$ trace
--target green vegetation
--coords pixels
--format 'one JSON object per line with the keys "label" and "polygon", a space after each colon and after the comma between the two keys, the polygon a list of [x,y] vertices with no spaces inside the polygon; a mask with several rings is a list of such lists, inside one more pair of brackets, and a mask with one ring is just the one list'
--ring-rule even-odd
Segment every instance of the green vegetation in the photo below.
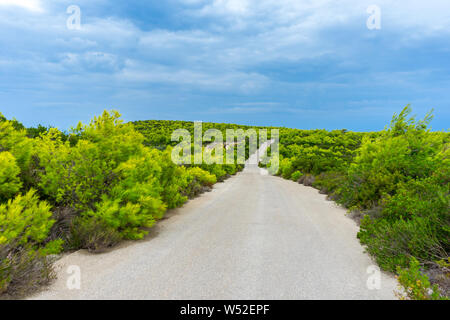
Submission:
{"label": "green vegetation", "polygon": [[431,284],[427,276],[422,273],[420,269],[420,262],[413,257],[411,260],[409,268],[401,269],[403,268],[398,267],[398,276],[397,278],[400,284],[404,289],[402,293],[398,293],[399,298],[403,300],[448,300],[449,298],[442,295],[439,290],[437,285],[431,285]]}
{"label": "green vegetation", "polygon": [[[147,120],[145,121],[139,121],[133,122],[135,129],[141,133],[142,133],[145,138],[144,144],[159,149],[165,149],[169,146],[175,146],[178,142],[171,141],[171,136],[174,131],[178,129],[186,129],[193,137],[194,133],[194,122],[186,121],[155,120]],[[202,122],[202,137],[208,129],[215,129],[221,131],[221,132],[225,141],[226,131],[227,129],[236,130],[241,129],[245,130],[252,129],[258,130],[259,129],[267,129],[264,127],[256,127],[232,124]],[[267,133],[270,139],[270,132]]]}
{"label": "green vegetation", "polygon": [[[20,295],[50,281],[53,275],[50,256],[65,250],[86,249],[99,253],[124,239],[141,240],[156,222],[163,217],[167,209],[179,207],[190,198],[210,189],[212,185],[241,170],[243,166],[235,164],[217,165],[178,166],[171,161],[171,146],[167,144],[156,148],[149,145],[145,140],[157,138],[151,135],[146,137],[135,129],[134,124],[121,122],[119,113],[105,111],[102,116],[94,118],[89,124],[79,124],[68,133],[64,133],[54,128],[26,128],[16,120],[10,121],[0,116],[0,294],[6,297]],[[169,131],[174,128],[162,123]],[[165,142],[166,136],[156,139]]]}
{"label": "green vegetation", "polygon": [[[244,168],[239,164],[218,164],[176,165],[171,160],[172,149],[178,142],[171,142],[171,133],[178,128],[186,129],[193,135],[195,123],[180,121],[142,121],[124,124],[116,112],[104,112],[102,116],[94,118],[89,124],[79,124],[67,134],[53,128],[26,128],[16,120],[8,120],[0,115],[0,292],[5,297],[22,295],[50,281],[53,276],[51,265],[52,256],[63,251],[83,248],[99,253],[125,239],[142,239],[156,222],[163,217],[167,209],[179,207],[189,199],[208,190],[218,181],[222,181]],[[348,209],[361,225],[358,238],[382,268],[398,274],[400,284],[405,288],[402,297],[408,299],[443,299],[448,293],[449,282],[450,216],[450,134],[446,132],[430,132],[431,114],[418,121],[410,117],[411,109],[407,107],[399,114],[394,116],[390,125],[380,132],[358,133],[345,130],[303,130],[280,128],[280,154],[278,175],[308,186],[312,185]],[[226,129],[263,129],[235,125],[203,123],[203,133],[212,128],[220,130],[224,137]],[[437,270],[439,276],[427,277]],[[246,157],[250,153],[247,142]]]}
{"label": "green vegetation", "polygon": [[[284,129],[280,134],[280,168],[278,174],[287,179],[314,186],[334,200],[348,208],[352,215],[360,219],[361,227],[358,237],[367,250],[384,270],[398,272],[399,268],[407,268],[411,265],[411,270],[402,272],[402,280],[407,277],[405,272],[409,272],[409,277],[418,274],[416,260],[424,270],[439,267],[438,261],[449,258],[450,239],[450,134],[443,132],[431,132],[428,128],[432,117],[429,113],[424,120],[417,121],[410,116],[411,110],[408,105],[400,114],[394,116],[391,123],[384,131],[376,133],[355,133],[344,131],[304,130]],[[439,268],[446,278],[447,288],[449,279],[448,269]],[[428,295],[413,294],[410,298],[432,298]],[[417,280],[424,282],[418,275]]]}

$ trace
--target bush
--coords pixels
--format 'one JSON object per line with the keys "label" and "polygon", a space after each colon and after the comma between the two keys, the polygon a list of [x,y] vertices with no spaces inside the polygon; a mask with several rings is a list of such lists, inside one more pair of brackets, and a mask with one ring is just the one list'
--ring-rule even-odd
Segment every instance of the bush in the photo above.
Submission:
{"label": "bush", "polygon": [[294,171],[295,170],[292,164],[292,162],[289,158],[285,158],[281,160],[280,165],[280,172],[282,177],[286,179],[289,179]]}
{"label": "bush", "polygon": [[367,216],[363,219],[360,232],[358,236],[363,244],[367,245],[368,252],[375,256],[380,266],[388,270],[395,271],[397,266],[406,267],[410,262],[412,256],[424,263],[444,259],[448,256],[450,233],[450,220],[449,209],[450,197],[447,187],[437,185],[432,178],[399,184],[397,194],[384,199],[380,217],[372,219]]}
{"label": "bush", "polygon": [[161,167],[161,172],[158,176],[161,189],[161,198],[166,205],[168,209],[172,209],[181,206],[188,200],[182,193],[183,188],[186,186],[186,178],[184,175],[184,169],[178,166],[172,162],[171,157],[171,150],[169,149],[163,152],[155,152],[158,150],[153,150],[155,158],[158,163]]}
{"label": "bush", "polygon": [[182,193],[189,198],[192,198],[206,191],[211,189],[211,188],[217,181],[216,176],[198,167],[193,167],[186,169],[183,175],[186,180],[186,185],[183,189]]}
{"label": "bush", "polygon": [[114,170],[122,163],[127,161],[132,157],[140,156],[146,150],[142,144],[144,138],[139,133],[135,132],[131,124],[123,124],[119,119],[119,114],[115,112],[110,113],[104,111],[103,116],[94,118],[88,126],[80,123],[72,133],[78,137],[75,145],[63,140],[62,134],[57,129],[50,129],[48,133],[43,136],[39,144],[39,151],[40,165],[42,166],[40,187],[43,193],[58,205],[74,207],[81,210],[92,208],[96,202],[100,201],[103,194],[108,193],[111,187],[115,183],[117,176]]}
{"label": "bush", "polygon": [[437,156],[443,148],[445,135],[439,134],[431,134],[426,128],[432,116],[427,115],[424,120],[416,122],[414,118],[406,119],[412,111],[408,105],[400,114],[393,117],[390,127],[374,140],[369,137],[364,138],[362,145],[354,162],[349,169],[349,182],[345,197],[349,206],[361,209],[368,209],[378,205],[385,195],[394,195],[397,189],[397,185],[402,182],[423,179],[431,176],[442,164]]}
{"label": "bush", "polygon": [[14,128],[14,121],[0,121],[0,152],[5,151],[9,151],[15,158],[18,165],[22,172],[26,172],[28,168],[32,155],[34,151],[34,141],[26,136],[26,130],[24,129]]}
{"label": "bush", "polygon": [[73,207],[82,210],[90,207],[96,202],[100,200],[101,195],[107,192],[116,177],[113,171],[118,164],[114,161],[103,154],[95,143],[84,140],[79,140],[77,144],[72,147],[68,141],[62,143],[60,133],[52,129],[45,135],[39,145],[41,151],[39,155],[40,161],[40,165],[44,168],[41,172],[39,185],[42,193],[58,206],[64,206]]}
{"label": "bush", "polygon": [[69,207],[57,207],[53,209],[52,218],[55,222],[50,230],[48,240],[52,241],[59,239],[63,241],[64,249],[68,249],[68,243],[71,236],[71,229],[73,225],[73,221],[81,214],[73,208]]}
{"label": "bush", "polygon": [[291,164],[294,169],[308,174],[317,175],[324,172],[345,170],[354,157],[355,151],[359,148],[362,137],[366,135],[365,133],[356,133],[343,130],[328,131],[322,130],[306,130],[286,129],[282,128],[280,135],[280,153],[282,157],[290,159]]}
{"label": "bush", "polygon": [[193,179],[199,182],[202,186],[206,186],[211,187],[217,182],[216,176],[202,169],[197,167],[192,167],[194,168],[190,168],[187,170],[187,174],[193,178],[191,179]]}
{"label": "bush", "polygon": [[[119,119],[120,114],[104,112],[102,116],[94,118],[89,125],[79,124],[71,133],[77,139],[66,139],[57,129],[49,129],[47,133],[43,133],[38,144],[41,169],[39,187],[44,196],[58,208],[66,208],[78,212],[85,219],[92,218],[115,230],[125,239],[140,239],[147,233],[145,229],[151,226],[162,217],[167,208],[179,207],[188,199],[184,193],[194,178],[202,186],[209,186],[236,170],[236,166],[202,165],[212,174],[197,168],[187,170],[172,163],[170,147],[165,152],[143,146],[143,136],[135,131],[131,124],[123,124]],[[197,189],[196,185],[191,188]]]}
{"label": "bush", "polygon": [[298,181],[303,174],[299,171],[295,171],[291,176],[290,179],[296,182],[298,182]]}
{"label": "bush", "polygon": [[30,248],[30,246],[19,246],[15,243],[0,244],[0,296],[3,298],[18,298],[37,290],[42,286],[49,284],[51,280],[55,278],[55,274],[52,266],[52,262],[45,255]]}
{"label": "bush", "polygon": [[19,192],[22,185],[19,177],[20,169],[16,163],[14,156],[8,152],[0,152],[0,203],[5,201],[9,199]]}
{"label": "bush", "polygon": [[427,276],[421,272],[420,267],[420,263],[414,258],[412,258],[409,267],[404,269],[398,267],[397,271],[398,273],[398,281],[403,289],[397,295],[402,299],[407,300],[448,300],[448,297],[443,296],[440,292],[437,285],[431,285],[429,280]]}
{"label": "bush", "polygon": [[339,198],[345,185],[347,180],[347,176],[345,172],[329,171],[331,172],[324,172],[317,176],[313,184],[315,188],[319,189],[322,194],[329,194],[329,197],[335,200]]}
{"label": "bush", "polygon": [[78,218],[74,220],[71,229],[69,241],[69,247],[78,249],[79,248],[88,250],[91,252],[99,253],[114,246],[122,240],[120,233],[115,228],[111,227],[104,222],[95,218],[91,218]]}
{"label": "bush", "polygon": [[118,231],[122,238],[135,240],[142,239],[148,232],[142,228],[148,228],[154,225],[156,221],[154,213],[159,211],[161,215],[165,208],[160,200],[148,196],[139,198],[138,203],[129,202],[122,199],[112,199],[105,196],[103,200],[97,204],[95,210],[91,210],[82,215],[85,218],[91,218],[96,219],[104,223],[108,226]]}
{"label": "bush", "polygon": [[397,266],[407,266],[412,257],[417,257],[424,261],[440,256],[443,252],[442,243],[437,234],[434,233],[437,227],[433,221],[425,218],[418,217],[408,220],[399,220],[391,223],[384,219],[371,219],[366,215],[361,222],[361,228],[358,237],[363,245],[365,243],[367,252],[374,256],[377,262],[383,269],[395,272]]}
{"label": "bush", "polygon": [[309,174],[304,174],[306,175],[301,176],[298,181],[299,183],[304,185],[307,186],[313,186],[313,185],[315,181],[315,177],[313,175]]}
{"label": "bush", "polygon": [[[53,272],[48,255],[60,252],[62,243],[60,239],[48,239],[49,232],[53,224],[51,207],[46,201],[40,201],[36,191],[30,188],[33,183],[32,162],[35,142],[27,137],[23,126],[19,126],[17,122],[0,119],[0,253],[0,295],[7,298],[20,297],[35,290],[41,285],[49,283],[53,276]],[[22,188],[27,191],[24,195],[18,194]]]}
{"label": "bush", "polygon": [[54,129],[43,135],[40,144],[40,162],[42,167],[40,187],[45,196],[59,207],[72,208],[86,218],[90,217],[99,221],[116,230],[124,239],[140,239],[147,233],[141,229],[152,226],[163,214],[166,208],[165,201],[169,207],[177,205],[184,200],[175,182],[177,167],[167,158],[167,154],[156,150],[151,150],[143,146],[143,136],[135,132],[132,125],[122,123],[119,119],[119,114],[104,112],[102,116],[94,119],[88,126],[80,124],[72,131],[78,138],[73,146],[69,140],[64,142],[61,133]]}
{"label": "bush", "polygon": [[36,244],[44,242],[54,222],[51,218],[52,214],[50,210],[50,206],[44,201],[40,201],[36,195],[34,190],[31,190],[24,195],[18,195],[14,200],[9,200],[7,204],[0,205],[0,230],[2,230],[0,237],[0,244],[17,243],[17,245]]}
{"label": "bush", "polygon": [[[434,218],[442,223],[442,227],[449,225],[450,221],[449,209],[450,201],[449,188],[438,184],[433,177],[421,180],[411,180],[405,183],[398,184],[395,196],[387,196],[383,201],[383,213],[382,218],[386,219],[390,221],[395,221],[399,219],[409,219],[415,217],[422,217],[432,219]],[[449,235],[443,230],[439,233],[442,238]]]}

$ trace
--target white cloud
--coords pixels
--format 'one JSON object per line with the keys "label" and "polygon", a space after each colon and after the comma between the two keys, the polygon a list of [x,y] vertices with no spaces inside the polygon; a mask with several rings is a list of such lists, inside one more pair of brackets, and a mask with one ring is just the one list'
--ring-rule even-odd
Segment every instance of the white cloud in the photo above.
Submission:
{"label": "white cloud", "polygon": [[118,56],[109,53],[101,52],[90,52],[92,51],[80,54],[76,53],[68,53],[64,54],[61,60],[63,66],[72,70],[80,71],[97,72],[114,72],[119,70],[121,66]]}
{"label": "white cloud", "polygon": [[246,94],[254,94],[264,89],[269,84],[269,79],[262,75],[252,71],[248,73],[239,71],[224,70],[218,73],[213,70],[198,70],[186,67],[169,66],[154,64],[147,64],[137,61],[127,60],[124,67],[120,72],[116,74],[117,81],[126,81],[130,83],[154,83],[170,85],[176,85],[186,89],[209,90],[217,92],[235,92]]}
{"label": "white cloud", "polygon": [[[34,75],[37,86],[50,85],[54,86],[71,84],[90,90],[99,84],[122,96],[124,100],[157,93],[166,89],[170,99],[187,93],[199,96],[204,93],[244,96],[259,100],[293,96],[300,101],[306,96],[329,91],[334,92],[349,90],[348,81],[370,87],[374,82],[411,88],[413,83],[427,74],[392,73],[387,59],[378,74],[364,70],[354,75],[366,61],[358,57],[365,48],[366,35],[392,40],[392,45],[401,48],[419,43],[428,36],[448,34],[450,27],[449,13],[450,1],[429,0],[426,4],[418,0],[411,0],[406,4],[383,0],[375,2],[382,8],[382,29],[374,34],[366,29],[367,7],[374,0],[214,0],[182,0],[184,11],[173,11],[174,16],[184,22],[175,28],[169,23],[142,27],[142,21],[136,21],[130,16],[108,15],[106,3],[101,12],[87,9],[83,17],[81,30],[66,30],[67,13],[56,6],[50,6],[50,1],[26,1],[0,0],[0,5],[15,5],[33,12],[46,9],[44,14],[29,14],[21,9],[0,11],[0,44],[4,49],[0,61],[3,70],[7,69],[9,77]],[[233,105],[230,98],[228,112],[237,113],[260,110],[272,110],[273,106],[261,103]],[[83,2],[88,6],[88,0],[82,0],[80,6],[84,11]],[[369,58],[377,58],[376,53]]]}
{"label": "white cloud", "polygon": [[214,3],[204,6],[201,10],[201,14],[218,14],[216,13],[225,14],[242,15],[246,15],[248,12],[250,1],[248,0],[214,0]]}
{"label": "white cloud", "polygon": [[145,46],[160,48],[171,48],[183,46],[188,45],[200,45],[204,44],[208,45],[220,42],[219,36],[214,36],[204,31],[199,30],[187,31],[182,31],[174,32],[160,29],[147,32],[140,37],[140,45]]}
{"label": "white cloud", "polygon": [[38,12],[42,12],[43,10],[42,5],[40,0],[0,0],[0,6],[18,6],[26,9],[32,11]]}
{"label": "white cloud", "polygon": [[[369,16],[366,11],[369,5],[375,4],[381,8],[383,25],[390,28],[403,29],[417,28],[417,33],[440,32],[450,27],[450,0],[430,0],[426,1],[420,0],[399,1],[385,0],[342,0],[338,1],[332,0],[216,0],[211,3],[210,1],[200,2],[204,4],[198,9],[198,1],[195,1],[195,8],[191,8],[186,12],[196,17],[213,17],[217,19],[222,18],[229,30],[256,29],[271,29],[284,26],[302,25],[303,29],[316,30],[328,27],[337,26],[353,21],[360,21],[361,28],[365,28],[365,21]],[[184,4],[189,4],[190,0],[181,0]]]}

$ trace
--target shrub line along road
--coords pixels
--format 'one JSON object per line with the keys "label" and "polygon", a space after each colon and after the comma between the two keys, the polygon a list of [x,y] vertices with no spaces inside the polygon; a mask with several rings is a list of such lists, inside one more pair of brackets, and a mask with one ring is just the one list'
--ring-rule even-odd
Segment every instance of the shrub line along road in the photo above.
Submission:
{"label": "shrub line along road", "polygon": [[[381,289],[369,290],[366,283],[371,275],[367,268],[374,264],[364,251],[356,237],[358,228],[354,221],[345,216],[346,211],[328,200],[315,189],[265,174],[266,170],[248,164],[243,172],[215,186],[214,190],[190,201],[183,207],[169,212],[165,219],[152,228],[146,239],[138,242],[126,242],[109,252],[98,255],[90,254],[82,250],[65,256],[56,263],[58,278],[50,287],[31,298],[36,299],[395,299],[394,292],[397,285],[393,276],[381,273]],[[66,283],[69,277],[67,270],[70,265],[80,266],[81,275],[81,289],[68,290]]]}

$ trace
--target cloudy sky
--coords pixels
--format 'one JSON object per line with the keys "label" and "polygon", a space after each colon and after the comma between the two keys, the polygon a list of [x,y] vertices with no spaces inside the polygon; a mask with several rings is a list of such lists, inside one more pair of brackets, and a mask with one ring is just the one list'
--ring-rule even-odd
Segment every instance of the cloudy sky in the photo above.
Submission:
{"label": "cloudy sky", "polygon": [[[415,114],[421,117],[430,109],[435,108],[434,130],[450,129],[450,0],[411,0],[407,1],[369,0],[154,0],[150,1],[88,0],[0,0],[0,111],[9,118],[14,117],[28,125],[53,125],[65,129],[100,113],[104,109],[118,109],[126,120],[159,119],[196,120],[305,128],[347,129],[364,131],[382,129],[394,113],[411,103]],[[381,30],[368,30],[369,5],[377,5],[381,10]],[[73,28],[75,22],[67,10],[73,4],[81,9],[80,29]]]}

